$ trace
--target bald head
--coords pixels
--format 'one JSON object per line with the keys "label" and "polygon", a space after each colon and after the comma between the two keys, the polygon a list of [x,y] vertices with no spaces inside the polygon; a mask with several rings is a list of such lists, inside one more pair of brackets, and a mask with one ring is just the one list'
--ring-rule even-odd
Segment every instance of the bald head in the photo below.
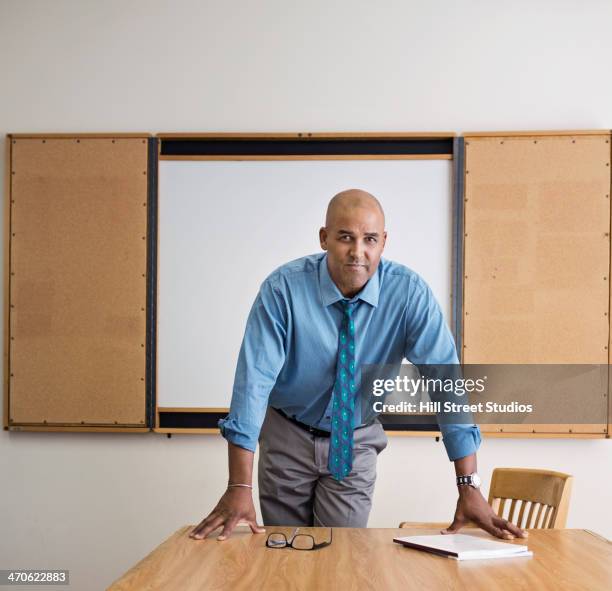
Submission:
{"label": "bald head", "polygon": [[382,217],[382,223],[384,228],[385,220],[384,212],[380,203],[374,196],[364,190],[356,189],[349,189],[336,194],[331,200],[328,205],[325,224],[328,227],[333,226],[335,220],[340,217],[350,214],[350,211],[359,208],[377,210]]}
{"label": "bald head", "polygon": [[326,217],[326,225],[319,230],[321,248],[327,252],[327,265],[330,276],[345,297],[352,297],[360,291],[377,269],[386,240],[384,212],[378,200],[368,192],[357,189],[350,189],[337,194],[331,200],[328,206]]}

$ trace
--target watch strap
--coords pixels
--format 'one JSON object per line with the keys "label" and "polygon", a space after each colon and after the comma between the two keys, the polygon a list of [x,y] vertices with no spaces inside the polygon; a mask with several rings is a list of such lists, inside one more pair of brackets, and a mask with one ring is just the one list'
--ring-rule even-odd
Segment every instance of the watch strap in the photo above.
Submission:
{"label": "watch strap", "polygon": [[457,485],[460,486],[464,486],[468,485],[470,486],[474,486],[473,477],[472,479],[472,474],[469,475],[457,476],[456,481]]}

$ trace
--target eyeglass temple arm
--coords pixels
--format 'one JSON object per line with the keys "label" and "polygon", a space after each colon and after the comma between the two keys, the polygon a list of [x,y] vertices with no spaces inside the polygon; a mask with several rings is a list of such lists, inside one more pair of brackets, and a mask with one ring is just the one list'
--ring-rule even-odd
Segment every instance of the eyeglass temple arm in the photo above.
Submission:
{"label": "eyeglass temple arm", "polygon": [[299,527],[297,527],[293,532],[287,542],[288,544],[292,544],[293,541],[296,536],[298,531],[299,531]]}
{"label": "eyeglass temple arm", "polygon": [[330,540],[325,542],[317,543],[314,544],[313,548],[323,547],[326,546],[331,545],[331,544],[333,540],[333,528],[330,528]]}

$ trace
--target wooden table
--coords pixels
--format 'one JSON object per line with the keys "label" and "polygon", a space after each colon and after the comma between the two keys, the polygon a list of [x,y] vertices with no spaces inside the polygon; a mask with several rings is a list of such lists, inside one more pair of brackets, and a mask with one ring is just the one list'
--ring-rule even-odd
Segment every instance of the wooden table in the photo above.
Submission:
{"label": "wooden table", "polygon": [[[187,537],[193,526],[184,526],[109,587],[108,591],[128,591],[144,590],[185,591],[226,589],[237,590],[327,590],[370,589],[383,590],[394,589],[428,591],[437,589],[475,591],[496,589],[514,591],[578,590],[612,591],[612,542],[586,530],[530,530],[528,540],[516,540],[512,543],[527,544],[534,553],[534,557],[460,562],[407,548],[391,541],[398,536],[440,533],[436,530],[334,528],[332,546],[313,551],[290,550],[265,548],[266,533],[254,535],[242,527],[223,543],[213,538],[196,541]],[[329,540],[329,528],[300,528],[300,533],[312,533],[317,541]],[[484,531],[463,529],[462,533],[491,538]],[[283,531],[290,535],[294,528],[267,527],[267,532]]]}

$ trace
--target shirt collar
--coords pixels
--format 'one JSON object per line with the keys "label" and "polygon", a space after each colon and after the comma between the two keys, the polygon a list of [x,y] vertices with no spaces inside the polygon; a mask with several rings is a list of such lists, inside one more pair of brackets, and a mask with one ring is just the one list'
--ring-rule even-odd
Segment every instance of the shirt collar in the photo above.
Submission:
{"label": "shirt collar", "polygon": [[[322,303],[326,307],[338,301],[346,299],[340,291],[330,276],[327,263],[327,252],[320,261],[319,270],[319,281]],[[379,276],[380,262],[376,271],[359,293],[350,300],[360,299],[374,307],[378,305],[380,281]]]}

